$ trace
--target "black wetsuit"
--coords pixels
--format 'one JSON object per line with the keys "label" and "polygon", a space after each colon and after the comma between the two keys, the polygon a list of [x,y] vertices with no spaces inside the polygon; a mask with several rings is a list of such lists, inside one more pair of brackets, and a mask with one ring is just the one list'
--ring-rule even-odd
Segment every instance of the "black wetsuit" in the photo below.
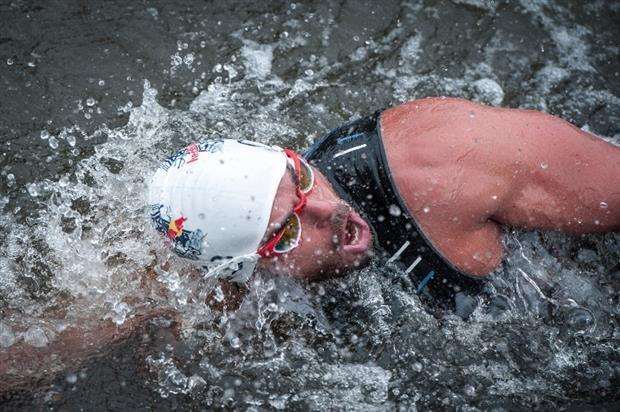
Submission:
{"label": "black wetsuit", "polygon": [[379,111],[372,116],[360,119],[330,132],[329,134],[316,142],[304,153],[305,157],[327,177],[336,192],[362,215],[372,228],[377,245],[378,255],[388,263],[396,264],[406,273],[413,282],[416,291],[424,301],[443,308],[455,309],[455,301],[462,301],[462,297],[478,295],[483,282],[461,273],[442,256],[425,236],[415,220],[410,214],[391,177],[380,133]]}

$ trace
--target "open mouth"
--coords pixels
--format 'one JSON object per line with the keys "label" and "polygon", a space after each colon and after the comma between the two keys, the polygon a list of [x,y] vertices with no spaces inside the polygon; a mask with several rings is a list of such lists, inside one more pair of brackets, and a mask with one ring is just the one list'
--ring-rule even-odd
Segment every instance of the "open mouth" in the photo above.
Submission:
{"label": "open mouth", "polygon": [[355,212],[351,210],[345,221],[340,238],[341,240],[341,247],[344,251],[352,253],[358,253],[365,252],[369,246],[371,237],[370,230],[366,222]]}

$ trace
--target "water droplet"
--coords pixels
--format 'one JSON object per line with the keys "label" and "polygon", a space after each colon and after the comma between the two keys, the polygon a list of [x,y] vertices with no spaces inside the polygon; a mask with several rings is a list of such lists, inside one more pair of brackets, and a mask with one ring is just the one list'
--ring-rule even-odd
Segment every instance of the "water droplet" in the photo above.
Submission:
{"label": "water droplet", "polygon": [[40,138],[44,140],[48,139],[49,137],[50,136],[48,131],[46,130],[42,130],[40,133]]}
{"label": "water droplet", "polygon": [[27,185],[27,190],[31,197],[37,197],[39,194],[37,186],[35,183],[32,183]]}
{"label": "water droplet", "polygon": [[430,207],[426,206],[428,207],[424,207],[423,210],[424,213],[429,213],[430,211]]}
{"label": "water droplet", "polygon": [[221,302],[226,298],[222,289],[219,285],[213,290],[214,294],[214,298],[215,298],[217,302]]}
{"label": "water droplet", "polygon": [[105,80],[102,79],[98,81],[98,85],[100,86],[104,86],[105,84]]}
{"label": "water droplet", "polygon": [[154,18],[157,19],[158,15],[158,10],[156,8],[150,7],[146,9],[146,12]]}
{"label": "water droplet", "polygon": [[76,374],[74,373],[69,373],[65,378],[67,382],[71,384],[75,384],[77,382],[78,378]]}
{"label": "water droplet", "polygon": [[87,98],[86,102],[87,106],[91,106],[91,107],[95,105],[96,101],[94,98],[90,97],[88,98]]}
{"label": "water droplet", "polygon": [[592,313],[587,309],[580,307],[571,310],[566,319],[566,323],[569,328],[578,334],[584,334],[593,331],[596,326],[596,319]]}
{"label": "water droplet", "polygon": [[308,76],[312,76],[314,73],[314,71],[310,69],[306,69],[304,73]]}
{"label": "water droplet", "polygon": [[493,195],[492,198],[493,200],[497,200],[498,198],[498,196],[497,195]]}
{"label": "water droplet", "polygon": [[57,149],[59,145],[58,142],[58,141],[54,136],[50,136],[48,141],[49,145],[52,149]]}
{"label": "water droplet", "polygon": [[390,215],[397,217],[401,215],[402,213],[400,208],[396,205],[393,204],[389,206],[389,211]]}
{"label": "water droplet", "polygon": [[28,62],[27,65],[29,67],[34,67],[36,66],[34,62]]}
{"label": "water droplet", "polygon": [[542,169],[546,169],[548,168],[548,164],[544,162],[543,161],[540,165],[540,166]]}
{"label": "water droplet", "polygon": [[66,140],[71,147],[74,147],[76,144],[76,137],[73,135],[67,135],[66,138]]}
{"label": "water droplet", "polygon": [[241,340],[237,337],[233,337],[230,341],[231,347],[235,348],[236,349],[241,347]]}
{"label": "water droplet", "polygon": [[602,201],[599,205],[601,209],[606,209],[608,208],[608,204],[606,202]]}
{"label": "water droplet", "polygon": [[600,221],[598,220],[594,220],[594,224],[596,225],[600,225]]}
{"label": "water droplet", "polygon": [[476,393],[476,392],[475,388],[471,385],[467,384],[466,386],[465,384],[464,391],[465,395],[469,397],[474,397]]}

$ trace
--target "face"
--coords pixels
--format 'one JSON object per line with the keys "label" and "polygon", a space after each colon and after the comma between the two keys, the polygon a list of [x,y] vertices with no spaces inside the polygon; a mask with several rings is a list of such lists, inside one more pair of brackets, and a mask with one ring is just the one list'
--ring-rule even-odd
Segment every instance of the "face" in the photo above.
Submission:
{"label": "face", "polygon": [[[315,182],[312,191],[308,193],[306,206],[299,215],[302,229],[299,245],[287,253],[261,259],[260,264],[262,268],[274,273],[312,280],[340,276],[350,269],[361,266],[368,261],[372,242],[371,233],[368,225],[358,214],[335,193],[326,178],[314,167]],[[293,168],[288,168],[281,181],[274,202],[267,231],[263,240],[263,244],[282,228],[299,201],[296,191],[296,181]]]}

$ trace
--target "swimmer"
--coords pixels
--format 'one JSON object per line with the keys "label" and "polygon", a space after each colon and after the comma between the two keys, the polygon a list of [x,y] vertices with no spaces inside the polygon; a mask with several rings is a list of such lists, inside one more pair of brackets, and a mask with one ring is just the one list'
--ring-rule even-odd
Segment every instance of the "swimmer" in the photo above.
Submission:
{"label": "swimmer", "polygon": [[243,282],[257,269],[309,280],[327,279],[365,265],[373,257],[398,268],[412,280],[417,293],[432,304],[452,308],[457,294],[477,295],[487,275],[501,266],[503,255],[502,226],[527,229],[558,230],[573,234],[617,231],[620,227],[620,148],[551,115],[534,111],[490,107],[455,98],[429,98],[406,103],[358,120],[334,130],[311,146],[303,155],[290,150],[228,140],[211,140],[191,145],[170,158],[156,174],[150,187],[151,218],[180,255],[194,260],[211,275]]}
{"label": "swimmer", "polygon": [[[416,292],[428,305],[451,308],[460,294],[477,295],[486,276],[502,265],[502,226],[527,229],[560,230],[574,235],[620,230],[620,148],[551,115],[533,111],[489,107],[459,99],[429,98],[413,101],[352,122],[327,134],[302,154],[253,142],[211,139],[188,146],[164,162],[149,186],[150,216],[156,228],[179,255],[195,262],[205,275],[222,279],[227,299],[234,300],[239,286],[258,270],[308,280],[318,280],[341,276],[374,260],[392,266],[411,280]],[[75,365],[100,348],[113,344],[142,328],[148,320],[173,313],[138,313],[118,328],[106,320],[104,325],[80,323],[60,332],[46,348],[36,348],[20,343],[0,351],[0,371],[5,391],[23,384],[25,375],[69,365]]]}

